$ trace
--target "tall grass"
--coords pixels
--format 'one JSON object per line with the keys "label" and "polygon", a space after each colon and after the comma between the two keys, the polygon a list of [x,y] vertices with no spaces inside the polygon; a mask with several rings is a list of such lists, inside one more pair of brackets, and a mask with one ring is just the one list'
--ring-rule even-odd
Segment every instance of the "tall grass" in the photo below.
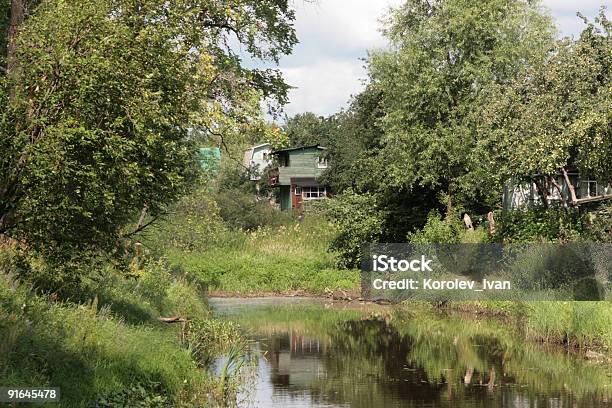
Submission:
{"label": "tall grass", "polygon": [[[108,279],[87,289],[96,294],[90,301],[76,303],[41,294],[27,284],[17,281],[5,267],[11,263],[0,261],[0,384],[7,386],[58,387],[62,390],[60,407],[118,406],[201,406],[210,403],[217,387],[218,379],[208,372],[200,356],[206,354],[208,359],[241,339],[234,325],[213,321],[201,290],[185,277],[173,275],[162,261],[148,261],[142,266],[135,266],[127,278],[120,271],[106,270]],[[160,316],[178,316],[188,321],[183,324],[168,324],[156,320]],[[12,255],[5,251],[0,254],[4,260]]]}
{"label": "tall grass", "polygon": [[358,287],[359,273],[355,270],[343,270],[336,268],[337,255],[328,251],[328,245],[334,233],[333,225],[315,216],[306,216],[302,222],[293,221],[274,227],[263,227],[253,231],[229,230],[220,238],[219,243],[204,250],[186,251],[180,249],[168,250],[167,254],[170,264],[209,289],[242,293],[255,292],[282,292],[300,290],[316,293],[340,289],[349,290]]}

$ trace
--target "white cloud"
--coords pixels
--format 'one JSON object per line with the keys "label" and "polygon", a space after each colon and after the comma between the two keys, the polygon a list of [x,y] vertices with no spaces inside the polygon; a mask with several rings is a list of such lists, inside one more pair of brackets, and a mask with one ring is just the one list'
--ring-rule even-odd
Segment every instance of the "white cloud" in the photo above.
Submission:
{"label": "white cloud", "polygon": [[607,0],[583,0],[579,1],[573,0],[543,0],[542,3],[556,14],[561,13],[569,13],[574,14],[578,11],[586,12],[588,10],[598,10],[600,6],[605,5]]}
{"label": "white cloud", "polygon": [[[577,12],[579,12],[591,20],[598,15],[601,6],[606,4],[604,0],[583,0],[579,2],[572,0],[544,0],[542,3],[553,17],[562,36],[572,36],[576,37],[585,27],[583,21],[577,16]],[[605,14],[610,15],[610,7]]]}
{"label": "white cloud", "polygon": [[[297,12],[295,27],[300,42],[295,48],[293,54],[281,60],[280,67],[288,84],[298,87],[290,92],[290,104],[284,108],[288,115],[310,110],[318,115],[330,115],[345,106],[351,95],[362,90],[362,79],[367,76],[360,59],[366,56],[368,50],[385,46],[386,42],[379,30],[381,26],[380,19],[385,16],[389,8],[402,4],[404,0],[294,0]],[[582,22],[575,14],[578,10],[591,19],[596,15],[603,2],[610,0],[543,0],[543,4],[554,18],[562,35],[577,35],[584,26]]]}
{"label": "white cloud", "polygon": [[350,96],[357,93],[363,88],[362,80],[367,76],[361,58],[366,57],[368,50],[386,46],[386,41],[380,32],[380,19],[386,15],[390,7],[400,5],[403,0],[326,0],[312,1],[296,0],[296,32],[300,43],[296,46],[292,55],[282,59],[280,66],[287,83],[297,88],[290,92],[290,104],[285,107],[285,112],[290,116],[303,111],[311,111],[319,115],[328,115],[338,111],[349,100]]}
{"label": "white cloud", "polygon": [[328,115],[335,112],[348,101],[350,96],[359,92],[363,87],[360,80],[366,76],[362,61],[354,60],[327,59],[329,60],[318,61],[298,67],[288,68],[281,68],[285,79],[288,83],[297,88],[290,91],[290,104],[285,107],[285,111],[289,116],[306,111],[311,111],[319,115]]}
{"label": "white cloud", "polygon": [[379,19],[385,16],[390,6],[401,4],[401,0],[388,0],[384,1],[368,0],[323,0],[315,2],[298,2],[296,26],[299,38],[303,41],[319,41],[322,47],[341,47],[345,49],[367,49],[386,45],[385,41],[379,31],[380,26]]}

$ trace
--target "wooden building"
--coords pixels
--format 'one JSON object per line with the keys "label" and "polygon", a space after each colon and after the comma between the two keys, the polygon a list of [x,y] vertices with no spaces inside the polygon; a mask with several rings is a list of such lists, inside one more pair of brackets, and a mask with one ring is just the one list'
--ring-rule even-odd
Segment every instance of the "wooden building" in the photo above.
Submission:
{"label": "wooden building", "polygon": [[318,182],[318,178],[329,165],[325,153],[325,148],[318,145],[289,148],[273,151],[274,161],[277,166],[269,171],[269,185],[280,190],[280,204],[281,210],[290,210],[302,208],[305,202],[326,198],[329,193],[329,187]]}

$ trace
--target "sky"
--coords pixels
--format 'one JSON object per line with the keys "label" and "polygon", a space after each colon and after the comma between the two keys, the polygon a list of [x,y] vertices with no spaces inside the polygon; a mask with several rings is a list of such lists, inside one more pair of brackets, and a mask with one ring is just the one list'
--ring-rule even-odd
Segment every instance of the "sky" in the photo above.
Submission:
{"label": "sky", "polygon": [[[280,62],[279,66],[287,83],[295,87],[289,94],[290,103],[284,107],[286,114],[292,116],[297,113],[308,111],[325,116],[335,113],[347,105],[350,96],[358,93],[362,90],[366,73],[363,60],[367,55],[368,50],[385,47],[386,41],[379,31],[381,25],[380,21],[390,7],[400,5],[402,0],[294,0],[296,9],[295,29],[300,43],[296,45],[292,54],[283,58]],[[601,5],[606,5],[606,0],[543,0],[543,4],[556,21],[558,29],[563,36],[578,35],[584,23],[575,15],[577,11],[592,19],[598,12]],[[607,4],[609,15],[612,4]]]}

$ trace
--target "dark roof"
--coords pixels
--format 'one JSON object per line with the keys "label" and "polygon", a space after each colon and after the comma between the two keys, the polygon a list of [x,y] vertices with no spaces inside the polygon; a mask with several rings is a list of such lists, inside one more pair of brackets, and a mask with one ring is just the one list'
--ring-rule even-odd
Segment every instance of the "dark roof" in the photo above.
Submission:
{"label": "dark roof", "polygon": [[276,153],[286,152],[304,149],[316,148],[321,150],[325,150],[326,148],[317,144],[316,145],[312,145],[296,147],[281,149],[273,151],[272,154],[278,154]]}

